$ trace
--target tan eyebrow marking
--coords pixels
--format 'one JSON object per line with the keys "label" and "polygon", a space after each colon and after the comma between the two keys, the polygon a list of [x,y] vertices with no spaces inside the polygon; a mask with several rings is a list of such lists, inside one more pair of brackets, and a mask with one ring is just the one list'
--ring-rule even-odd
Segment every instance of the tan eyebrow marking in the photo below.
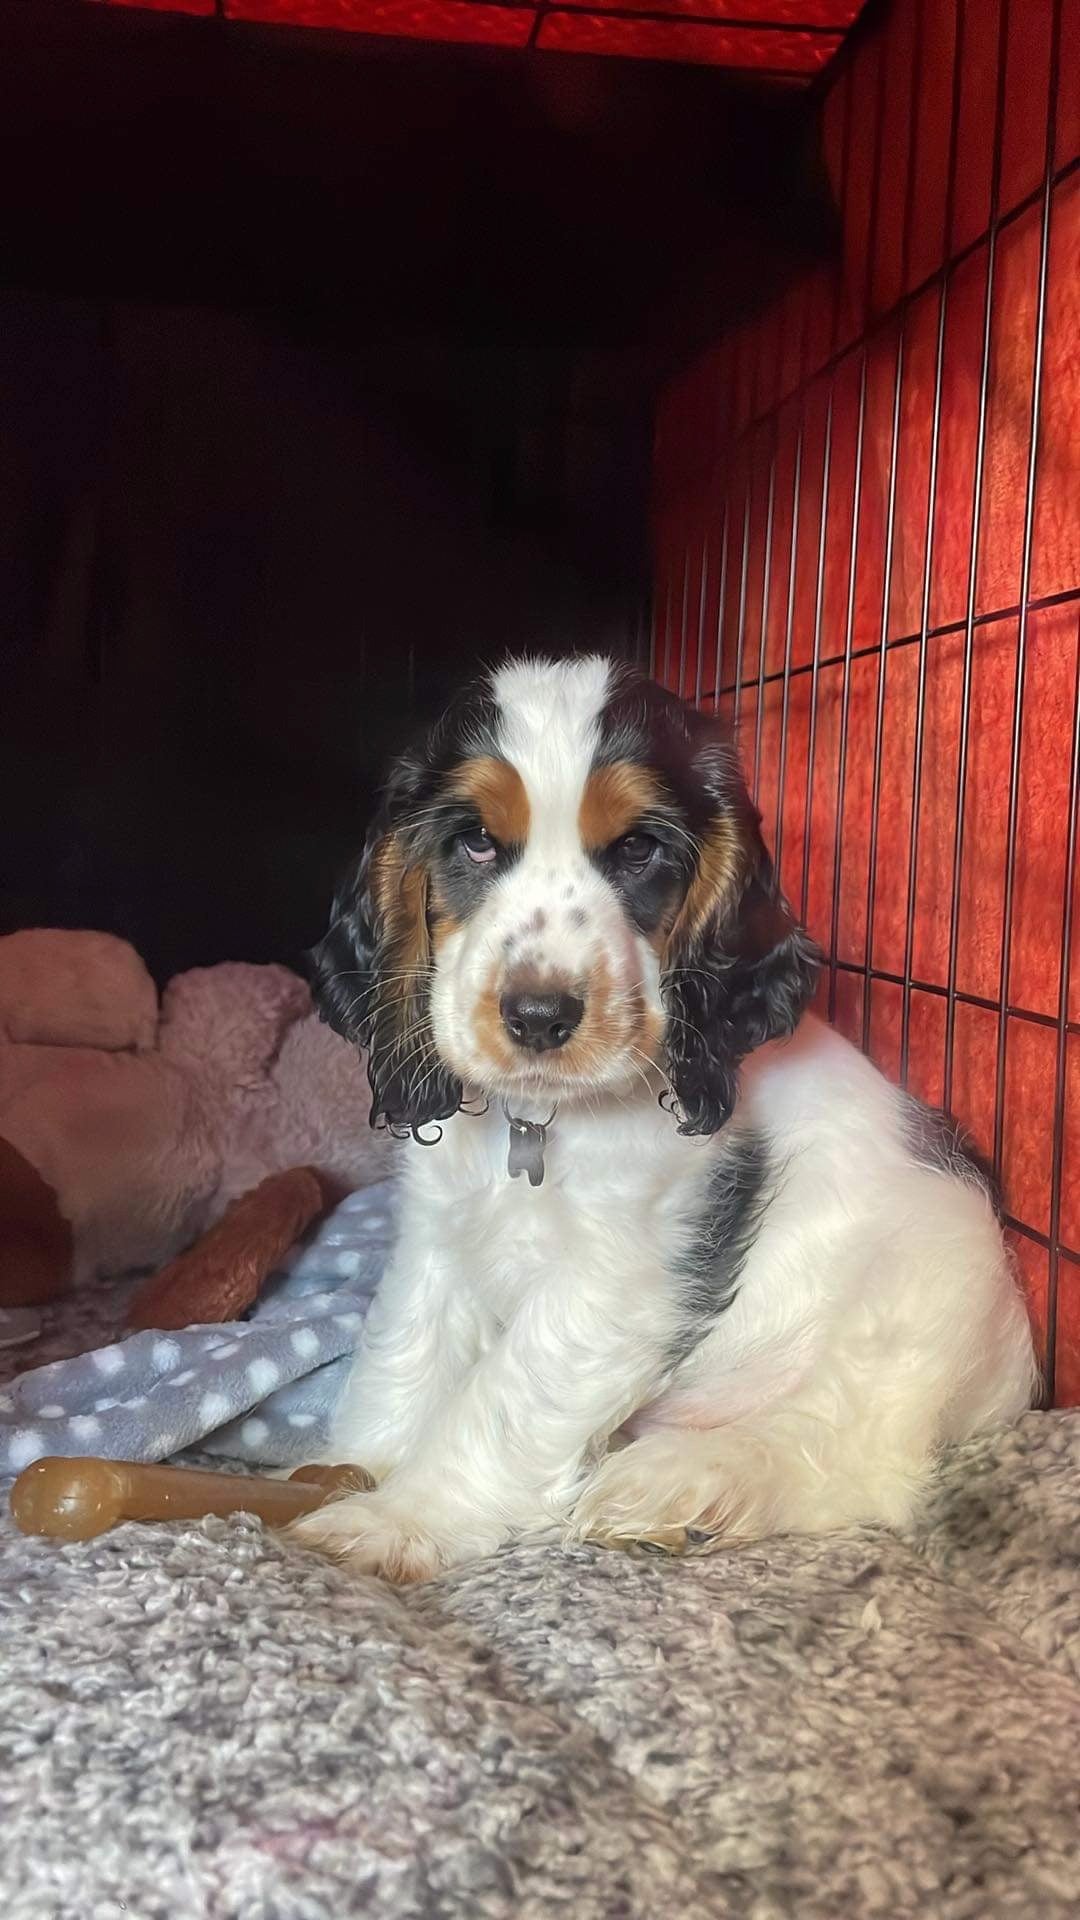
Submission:
{"label": "tan eyebrow marking", "polygon": [[594,770],[588,777],[579,809],[579,829],[584,846],[589,850],[601,850],[631,830],[650,806],[656,805],[660,798],[658,782],[650,769],[628,761],[618,761]]}
{"label": "tan eyebrow marking", "polygon": [[447,780],[447,790],[452,796],[469,800],[475,807],[482,824],[489,834],[502,845],[523,845],[528,836],[530,820],[529,802],[520,774],[510,763],[491,757],[479,757],[462,763],[451,772]]}

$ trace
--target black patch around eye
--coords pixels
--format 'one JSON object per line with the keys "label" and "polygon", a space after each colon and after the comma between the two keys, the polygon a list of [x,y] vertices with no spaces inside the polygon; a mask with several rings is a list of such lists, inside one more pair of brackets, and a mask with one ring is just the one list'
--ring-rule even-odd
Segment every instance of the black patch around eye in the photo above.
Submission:
{"label": "black patch around eye", "polygon": [[496,856],[493,860],[476,860],[469,857],[465,842],[466,835],[479,835],[481,830],[474,816],[459,805],[452,804],[440,813],[438,830],[429,854],[431,870],[436,881],[438,898],[444,911],[459,920],[465,920],[475,911],[496,879],[516,863],[522,852],[520,845],[505,846],[492,840]]}
{"label": "black patch around eye", "polygon": [[648,859],[640,865],[626,859],[622,850],[629,836],[593,856],[594,861],[620,899],[629,918],[642,934],[650,935],[670,917],[673,908],[682,895],[688,882],[687,861],[675,847],[650,834],[654,849]]}
{"label": "black patch around eye", "polygon": [[643,832],[631,832],[613,845],[611,852],[614,862],[624,868],[639,871],[643,870],[658,851],[658,843],[653,836]]}

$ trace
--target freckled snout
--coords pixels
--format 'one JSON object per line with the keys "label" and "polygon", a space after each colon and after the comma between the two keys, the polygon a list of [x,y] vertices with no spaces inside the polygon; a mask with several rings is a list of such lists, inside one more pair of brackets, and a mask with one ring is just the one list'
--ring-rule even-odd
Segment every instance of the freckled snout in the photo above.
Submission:
{"label": "freckled snout", "polygon": [[530,1052],[540,1053],[563,1047],[581,1022],[585,1009],[583,1000],[570,992],[554,989],[546,991],[534,987],[509,991],[500,999],[500,1012],[504,1026],[515,1045]]}

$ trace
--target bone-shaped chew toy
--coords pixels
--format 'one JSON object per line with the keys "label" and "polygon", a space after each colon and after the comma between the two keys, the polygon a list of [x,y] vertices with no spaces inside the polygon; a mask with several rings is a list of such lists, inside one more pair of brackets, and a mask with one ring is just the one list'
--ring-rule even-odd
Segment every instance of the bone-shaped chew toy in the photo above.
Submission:
{"label": "bone-shaped chew toy", "polygon": [[44,1457],[20,1473],[9,1496],[13,1520],[22,1532],[72,1541],[90,1540],[124,1521],[159,1521],[250,1513],[271,1526],[281,1527],[322,1505],[339,1493],[369,1491],[375,1483],[364,1468],[352,1465],[302,1467],[286,1480],[93,1458]]}

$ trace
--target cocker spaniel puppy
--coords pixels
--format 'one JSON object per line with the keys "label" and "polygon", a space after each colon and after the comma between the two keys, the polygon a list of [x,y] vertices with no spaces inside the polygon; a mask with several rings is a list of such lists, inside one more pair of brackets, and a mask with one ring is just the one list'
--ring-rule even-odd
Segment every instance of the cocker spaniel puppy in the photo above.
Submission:
{"label": "cocker spaniel puppy", "polygon": [[1036,1382],[1030,1333],[986,1182],[949,1125],[888,1083],[855,1048],[808,1013],[820,958],[783,898],[724,727],[602,657],[508,665],[466,696],[391,773],[381,813],[317,956],[321,1008],[334,1027],[367,1048],[374,1121],[402,1136],[402,1219],[397,1249],[371,1314],[326,1457],[363,1462],[380,1484],[305,1518],[295,1533],[360,1570],[416,1581],[521,1537],[556,1530],[571,1538],[668,1545],[911,1519],[939,1447],[1027,1408]]}

